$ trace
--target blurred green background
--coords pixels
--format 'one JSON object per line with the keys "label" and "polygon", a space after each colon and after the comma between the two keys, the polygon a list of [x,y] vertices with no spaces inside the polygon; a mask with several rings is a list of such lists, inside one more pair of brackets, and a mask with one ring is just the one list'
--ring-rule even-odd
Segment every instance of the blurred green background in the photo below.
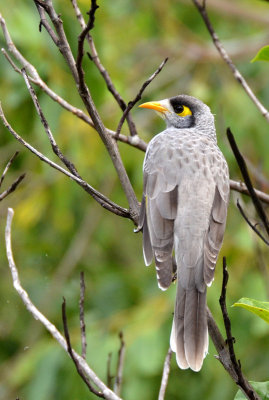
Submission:
{"label": "blurred green background", "polygon": [[[72,363],[41,325],[27,311],[13,288],[5,254],[4,231],[7,208],[12,206],[15,211],[12,240],[14,255],[23,284],[36,306],[62,331],[61,302],[65,295],[72,343],[80,352],[79,309],[79,273],[84,270],[87,288],[85,305],[88,347],[87,360],[101,378],[105,379],[108,354],[112,352],[112,367],[115,368],[119,345],[118,332],[123,331],[126,344],[122,397],[129,400],[157,399],[164,358],[168,348],[175,291],[175,285],[166,292],[158,290],[154,269],[144,267],[141,246],[141,234],[134,234],[132,222],[111,214],[103,209],[76,184],[52,169],[19,145],[0,124],[0,151],[1,169],[16,150],[20,150],[20,154],[5,180],[3,190],[22,172],[28,173],[20,188],[1,203],[0,212],[1,233],[0,238],[0,400],[85,399],[94,398],[78,376]],[[240,179],[240,174],[225,135],[226,126],[230,126],[247,161],[256,187],[268,192],[269,158],[269,134],[268,125],[236,81],[217,53],[198,13],[190,0],[116,0],[100,2],[93,34],[100,57],[125,101],[134,98],[141,85],[167,55],[170,59],[163,71],[146,90],[142,101],[157,100],[184,93],[198,97],[209,105],[216,117],[219,144],[229,164],[231,179]],[[253,207],[248,198],[232,191],[225,239],[221,254],[226,256],[230,274],[227,299],[237,355],[248,378],[255,381],[269,380],[269,364],[268,353],[269,345],[268,324],[243,309],[229,308],[235,301],[244,296],[268,302],[268,249],[250,230],[234,205],[240,198],[248,215],[255,218]],[[210,0],[207,6],[214,26],[228,52],[259,98],[269,108],[269,63],[249,63],[260,47],[269,43],[269,4],[259,0]],[[123,206],[128,205],[103,144],[94,130],[59,106],[37,88],[38,97],[60,148],[74,162],[82,176],[92,185]],[[1,1],[0,11],[5,19],[14,42],[23,54],[38,70],[42,78],[54,91],[76,106],[83,108],[67,66],[44,30],[38,31],[39,18],[33,2],[19,0]],[[2,54],[0,60],[0,96],[7,118],[21,135],[45,154],[56,161],[22,78],[12,70]],[[220,400],[233,399],[237,388],[215,357],[216,352],[211,342],[210,349],[200,373],[179,370],[173,357],[166,399],[195,399]],[[85,57],[84,64],[87,81],[99,111],[107,128],[116,129],[121,113],[93,64]],[[120,151],[137,196],[141,199],[143,152],[120,143]],[[152,112],[135,108],[132,113],[141,137],[147,142],[164,127],[163,121]],[[70,1],[58,0],[53,3],[63,19],[66,32],[74,53],[79,29]],[[223,327],[218,301],[222,277],[221,256],[214,283],[208,293],[208,303],[222,331]],[[82,0],[78,3],[86,16],[90,1]],[[0,45],[6,47],[1,32]]]}

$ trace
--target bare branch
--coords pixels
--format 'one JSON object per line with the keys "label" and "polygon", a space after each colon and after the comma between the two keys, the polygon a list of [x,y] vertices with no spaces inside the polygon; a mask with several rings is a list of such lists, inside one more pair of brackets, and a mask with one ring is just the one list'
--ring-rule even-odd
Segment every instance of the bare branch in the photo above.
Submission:
{"label": "bare branch", "polygon": [[206,7],[206,3],[204,0],[201,4],[199,0],[193,0],[193,2],[202,17],[209,32],[213,42],[215,46],[222,58],[231,70],[235,78],[239,83],[245,91],[255,105],[261,113],[266,119],[269,123],[269,112],[258,99],[253,92],[244,78],[236,67],[227,53],[214,30],[210,20],[207,13]]}
{"label": "bare branch", "polygon": [[127,107],[124,111],[122,116],[119,122],[116,132],[116,138],[120,132],[123,124],[128,114],[134,106],[141,98],[144,91],[147,87],[161,71],[168,60],[168,58],[166,58],[160,65],[154,73],[144,82],[135,98],[133,100],[129,102]]}
{"label": "bare branch", "polygon": [[[43,6],[49,16],[58,36],[57,46],[63,55],[68,65],[73,76],[79,91],[79,93],[93,122],[95,127],[107,149],[116,171],[129,204],[131,218],[137,225],[139,216],[139,204],[136,197],[128,176],[123,164],[116,141],[108,133],[100,117],[84,79],[84,72],[82,68],[82,58],[80,62],[80,58],[83,53],[84,40],[82,34],[79,44],[80,57],[78,57],[78,63],[76,64],[64,31],[63,22],[53,7],[52,1],[48,0],[44,2],[40,0],[34,0],[36,4]],[[90,27],[91,22],[89,19],[88,27]]]}
{"label": "bare branch", "polygon": [[[90,58],[94,63],[101,74],[106,84],[108,89],[112,94],[115,99],[123,112],[127,106],[120,94],[115,87],[112,81],[108,72],[103,65],[100,60],[92,35],[88,32],[86,36],[86,39],[90,47],[91,54],[87,53]],[[79,8],[76,0],[71,0],[73,6],[78,20],[83,31],[86,27],[86,23],[81,12]],[[137,136],[137,131],[135,125],[130,114],[128,114],[126,118],[131,136]]]}
{"label": "bare branch", "polygon": [[[76,367],[78,373],[86,384],[90,391],[100,398],[105,398],[104,394],[96,390],[92,385],[90,381],[84,373],[79,363],[74,355],[70,340],[70,338],[67,321],[66,310],[66,302],[64,297],[62,305],[62,317],[64,329],[65,336],[67,344],[67,350]],[[85,359],[84,356],[83,359]]]}
{"label": "bare branch", "polygon": [[4,114],[0,102],[0,119],[2,119],[4,125],[15,138],[18,141],[29,150],[39,158],[40,160],[45,162],[53,168],[61,172],[76,182],[88,193],[103,207],[108,210],[117,215],[127,218],[131,218],[129,211],[127,209],[123,208],[110,200],[91,186],[85,181],[71,173],[52,161],[37,150],[27,142],[15,131],[13,129],[6,119]]}
{"label": "bare branch", "polygon": [[[238,383],[238,378],[233,363],[232,363],[227,345],[208,307],[207,308],[207,314],[208,326],[209,334],[211,338],[218,353],[216,357],[221,363],[225,369],[237,385]],[[252,391],[253,389],[246,379],[244,378],[247,383],[250,390]],[[248,399],[250,399],[242,387],[240,388],[245,394]],[[262,400],[258,397],[256,397],[255,400]]]}
{"label": "bare branch", "polygon": [[[9,186],[10,187],[0,194],[0,201],[1,201],[11,193],[16,190],[17,187],[24,178],[26,174],[22,174]],[[8,162],[1,176],[0,181],[0,188],[10,167],[19,153],[17,150]]]}
{"label": "bare branch", "polygon": [[237,378],[236,383],[246,395],[248,399],[253,400],[260,400],[260,398],[254,390],[253,388],[247,380],[243,375],[241,368],[241,364],[239,360],[237,361],[234,350],[234,345],[235,339],[232,335],[231,328],[231,322],[227,311],[226,302],[226,291],[228,280],[229,275],[228,274],[226,263],[226,259],[227,258],[223,257],[223,278],[221,295],[219,300],[223,316],[224,324],[226,332],[227,338],[226,342],[228,346],[229,353],[230,359],[236,373]]}
{"label": "bare branch", "polygon": [[111,374],[111,364],[112,354],[111,351],[108,355],[107,364],[107,385],[111,390],[112,388],[112,384],[113,376]]}
{"label": "bare branch", "polygon": [[95,13],[96,11],[99,7],[96,2],[96,0],[91,0],[91,8],[89,12],[88,11],[89,17],[89,18],[88,22],[82,31],[78,38],[78,47],[77,54],[76,65],[80,80],[84,80],[84,72],[82,68],[82,62],[84,54],[84,42],[86,38],[87,35],[92,28],[93,30],[95,19]]}
{"label": "bare branch", "polygon": [[[6,227],[5,234],[6,246],[6,250],[8,261],[9,267],[11,272],[13,283],[15,289],[21,298],[28,311],[32,314],[35,319],[40,321],[53,337],[68,354],[67,343],[65,339],[57,329],[36,307],[32,302],[28,294],[22,286],[19,277],[17,268],[15,264],[12,252],[11,241],[11,226],[12,220],[14,213],[13,209],[9,208],[8,211]],[[112,400],[121,400],[119,396],[112,392],[101,380],[89,366],[83,358],[79,355],[72,349],[73,355],[79,365],[85,376],[92,380],[94,384],[98,387],[103,394],[105,399]]]}
{"label": "bare branch", "polygon": [[10,167],[19,153],[17,150],[8,162],[4,170],[0,179],[0,188],[2,184],[6,175],[6,174],[8,171]]}
{"label": "bare branch", "polygon": [[114,391],[117,395],[121,395],[120,394],[122,383],[123,370],[125,351],[125,343],[123,338],[123,334],[121,331],[119,334],[120,344],[120,348],[118,352],[118,358],[117,369],[114,387]]}
{"label": "bare branch", "polygon": [[[29,76],[30,81],[38,86],[48,95],[56,102],[64,108],[72,113],[93,127],[93,124],[90,118],[81,110],[73,106],[50,89],[40,77],[36,69],[29,61],[25,59],[16,47],[12,40],[8,30],[4,18],[0,15],[0,23],[3,33],[6,42],[8,47],[8,50],[22,66],[24,68],[25,68]],[[8,61],[16,72],[22,74],[21,69],[16,66],[3,47],[1,50]]]}
{"label": "bare branch", "polygon": [[259,231],[256,226],[256,224],[254,225],[252,224],[246,215],[240,204],[238,198],[237,201],[237,206],[241,214],[245,220],[248,224],[259,237],[269,246],[269,241],[267,241]]}
{"label": "bare branch", "polygon": [[80,178],[81,178],[76,169],[73,163],[68,160],[63,154],[59,148],[56,142],[50,129],[47,121],[41,108],[37,98],[36,94],[29,81],[29,79],[25,69],[23,67],[22,72],[22,74],[24,78],[27,88],[31,96],[36,109],[42,124],[49,139],[52,148],[54,152],[64,164],[70,171],[72,174]]}
{"label": "bare branch", "polygon": [[236,159],[244,180],[246,184],[247,188],[257,213],[261,219],[262,222],[267,233],[269,236],[269,223],[266,214],[258,197],[256,194],[250,179],[245,161],[239,150],[233,135],[229,127],[227,130],[227,136],[231,147],[233,152]]}
{"label": "bare branch", "polygon": [[86,359],[86,351],[87,347],[86,334],[86,328],[84,314],[84,310],[85,290],[85,285],[84,274],[82,271],[80,274],[80,299],[79,303],[80,315],[80,323],[81,335],[82,353],[81,351],[82,358]]}
{"label": "bare branch", "polygon": [[11,184],[9,188],[2,193],[0,195],[0,201],[1,201],[11,193],[16,190],[17,187],[24,178],[26,174],[22,174]]}
{"label": "bare branch", "polygon": [[164,400],[170,372],[170,366],[172,354],[172,351],[170,347],[169,348],[167,354],[165,358],[162,377],[160,389],[158,397],[158,400]]}
{"label": "bare branch", "polygon": [[[46,84],[40,77],[35,67],[26,60],[22,56],[18,51],[13,42],[11,47],[10,45],[10,51],[15,48],[15,52],[14,56],[20,61],[27,72],[31,76],[28,76],[29,80],[36,85],[42,89],[45,93],[62,107],[76,116],[95,129],[92,121],[88,115],[84,113],[81,109],[75,107],[69,103],[64,99],[57,94],[50,88]],[[117,138],[117,140],[130,145],[143,151],[146,151],[147,144],[140,138],[136,135],[133,137],[126,136],[121,133]],[[22,75],[22,70],[17,67],[4,48],[1,49],[1,50],[7,60],[15,71],[21,75]],[[107,128],[106,129],[108,134],[115,138],[117,133]],[[0,17],[0,23],[2,21],[6,29],[6,27],[4,19]]]}
{"label": "bare branch", "polygon": [[[250,196],[250,194],[246,185],[245,184],[245,183],[239,181],[230,180],[230,188],[233,190],[247,195]],[[254,188],[254,190],[258,198],[263,202],[267,204],[269,204],[269,194],[263,192]]]}
{"label": "bare branch", "polygon": [[[63,56],[67,63],[69,67],[74,79],[77,85],[79,79],[78,78],[78,74],[74,57],[73,55],[63,27],[63,22],[60,17],[55,10],[53,6],[52,0],[48,0],[44,1],[40,0],[34,0],[40,16],[42,24]],[[55,31],[51,28],[51,26],[46,18],[45,11],[49,16],[52,23],[54,27]]]}

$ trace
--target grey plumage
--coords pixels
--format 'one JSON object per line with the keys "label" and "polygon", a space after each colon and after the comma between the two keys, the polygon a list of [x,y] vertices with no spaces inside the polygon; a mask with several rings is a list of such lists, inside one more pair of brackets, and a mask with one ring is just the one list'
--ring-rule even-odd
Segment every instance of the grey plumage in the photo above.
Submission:
{"label": "grey plumage", "polygon": [[206,310],[206,289],[213,281],[216,262],[222,243],[225,227],[229,194],[229,180],[227,163],[217,145],[214,120],[209,108],[199,100],[186,95],[182,95],[155,103],[145,103],[142,107],[156,109],[166,121],[167,128],[152,139],[149,144],[144,161],[144,186],[139,225],[143,230],[143,249],[146,266],[155,260],[159,288],[166,290],[172,282],[174,266],[173,255],[177,268],[177,291],[170,343],[172,349],[176,354],[177,362],[180,368],[190,368],[196,371],[200,370],[208,348],[208,336]]}

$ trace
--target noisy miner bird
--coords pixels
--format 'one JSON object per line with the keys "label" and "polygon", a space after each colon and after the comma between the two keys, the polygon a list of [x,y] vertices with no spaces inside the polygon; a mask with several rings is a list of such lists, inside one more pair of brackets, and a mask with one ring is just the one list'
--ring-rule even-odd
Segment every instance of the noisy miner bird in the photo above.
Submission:
{"label": "noisy miner bird", "polygon": [[222,244],[225,227],[229,197],[229,177],[227,163],[217,144],[214,118],[208,106],[196,98],[186,95],[181,95],[156,102],[143,103],[140,107],[156,110],[166,122],[167,128],[152,139],[148,146],[143,166],[144,180],[139,226],[143,231],[143,249],[145,264],[150,265],[154,257],[159,288],[166,290],[172,282],[175,269],[177,273],[177,290],[170,344],[172,349],[176,354],[177,363],[182,370],[189,368],[198,372],[208,351],[208,335],[206,305],[206,293],[213,280],[216,262]]}

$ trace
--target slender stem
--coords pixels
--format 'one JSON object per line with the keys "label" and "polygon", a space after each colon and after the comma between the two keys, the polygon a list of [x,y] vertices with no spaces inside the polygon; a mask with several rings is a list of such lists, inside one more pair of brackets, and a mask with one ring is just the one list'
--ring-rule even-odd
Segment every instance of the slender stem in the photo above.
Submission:
{"label": "slender stem", "polygon": [[223,257],[223,278],[221,294],[219,301],[221,307],[225,329],[226,331],[227,338],[226,342],[228,347],[229,355],[232,364],[235,372],[236,373],[236,377],[235,381],[236,383],[247,397],[250,400],[261,400],[260,398],[253,388],[249,382],[244,376],[241,367],[240,361],[236,359],[234,348],[235,339],[232,335],[231,326],[231,322],[228,313],[226,303],[226,292],[229,275],[227,270],[226,259],[227,258]]}
{"label": "slender stem", "polygon": [[122,332],[119,333],[120,344],[120,348],[118,352],[118,356],[117,371],[115,380],[114,391],[117,395],[120,395],[122,383],[123,371],[124,362],[125,352],[125,343]]}
{"label": "slender stem", "polygon": [[234,77],[238,82],[255,105],[261,113],[266,119],[269,123],[269,112],[264,106],[258,99],[255,95],[242,75],[236,67],[227,53],[213,27],[208,15],[206,8],[206,1],[201,2],[198,0],[193,0],[193,2],[202,17],[210,35],[214,44],[220,55],[232,72]]}
{"label": "slender stem", "polygon": [[[28,294],[22,286],[20,280],[18,272],[13,256],[11,242],[11,225],[14,213],[13,209],[9,208],[8,210],[6,226],[5,232],[6,248],[6,252],[9,266],[13,282],[13,286],[19,295],[27,309],[33,316],[37,320],[41,322],[51,335],[59,344],[64,350],[64,351],[68,353],[68,348],[66,340],[53,324],[42,314],[32,302]],[[112,400],[122,400],[115,393],[111,391],[95,373],[86,362],[83,358],[72,349],[73,355],[85,375],[86,376],[93,381],[93,382],[100,390],[103,394],[105,399]]]}
{"label": "slender stem", "polygon": [[250,177],[248,173],[247,167],[243,157],[240,152],[230,128],[228,128],[227,131],[227,136],[231,147],[241,172],[254,206],[259,216],[268,235],[269,237],[269,222],[267,218],[267,216],[259,199],[253,187]]}
{"label": "slender stem", "polygon": [[170,372],[170,366],[172,354],[172,351],[170,347],[169,348],[167,354],[165,358],[162,377],[160,389],[158,397],[158,400],[164,400]]}
{"label": "slender stem", "polygon": [[269,241],[267,241],[257,228],[256,225],[252,224],[248,217],[246,215],[243,209],[240,204],[239,199],[237,199],[237,206],[241,214],[245,220],[252,229],[263,241],[265,243],[269,246]]}
{"label": "slender stem", "polygon": [[0,102],[0,119],[2,119],[3,123],[9,131],[15,138],[18,141],[25,147],[38,157],[42,161],[46,163],[55,169],[61,172],[76,182],[88,193],[103,207],[117,215],[127,218],[131,218],[128,210],[121,207],[107,198],[106,196],[99,192],[82,179],[74,175],[57,164],[52,161],[32,146],[27,142],[15,131],[13,129],[6,119],[4,114]]}
{"label": "slender stem", "polygon": [[86,359],[87,342],[86,337],[86,332],[85,315],[84,311],[85,291],[85,285],[84,274],[82,271],[80,274],[80,299],[79,303],[80,315],[80,323],[81,335],[82,353],[81,351],[82,358]]}
{"label": "slender stem", "polygon": [[128,114],[134,106],[141,98],[144,91],[147,87],[162,70],[164,66],[168,60],[168,58],[166,58],[152,75],[144,82],[135,98],[131,101],[129,102],[127,107],[124,111],[122,116],[119,122],[116,132],[116,136],[118,136],[119,135],[123,124]]}

